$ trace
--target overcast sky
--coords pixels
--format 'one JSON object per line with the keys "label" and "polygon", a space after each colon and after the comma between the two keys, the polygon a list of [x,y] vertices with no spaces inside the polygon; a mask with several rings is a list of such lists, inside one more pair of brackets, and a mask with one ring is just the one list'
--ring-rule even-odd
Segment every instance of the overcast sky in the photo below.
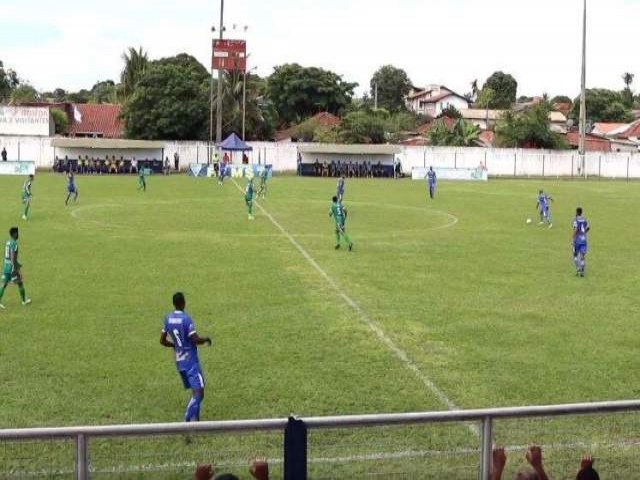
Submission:
{"label": "overcast sky", "polygon": [[[559,94],[576,95],[579,89],[582,0],[226,0],[225,22],[229,38],[245,36],[240,28],[234,34],[233,25],[250,27],[246,35],[252,66],[257,66],[259,75],[269,75],[275,65],[291,62],[328,68],[359,84],[358,94],[367,89],[371,75],[381,65],[390,63],[406,70],[415,85],[444,84],[461,93],[469,92],[469,83],[476,77],[481,83],[496,69],[515,75],[519,84],[518,95]],[[209,66],[211,26],[219,22],[219,0],[0,0],[0,60],[40,90],[90,88],[97,80],[117,79],[122,66],[121,54],[129,46],[143,46],[152,59],[187,51]],[[635,72],[640,86],[640,63],[638,27],[640,16],[640,0],[589,0],[588,87],[622,88],[621,74],[626,71]]]}

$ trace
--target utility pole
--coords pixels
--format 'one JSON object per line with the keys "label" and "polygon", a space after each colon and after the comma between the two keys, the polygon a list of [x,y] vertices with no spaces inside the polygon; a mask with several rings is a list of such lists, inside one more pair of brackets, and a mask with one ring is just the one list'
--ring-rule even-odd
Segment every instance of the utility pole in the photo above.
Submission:
{"label": "utility pole", "polygon": [[[211,163],[212,154],[213,136],[213,76],[214,72],[213,65],[213,48],[212,51],[212,61],[210,73],[210,104],[209,127],[209,134],[207,152],[207,164]],[[212,31],[216,30],[212,27]]]}
{"label": "utility pole", "polygon": [[[222,112],[223,104],[222,100],[223,88],[223,70],[219,68],[218,73],[217,104],[216,119],[216,143],[219,145],[222,141]],[[224,27],[224,0],[220,0],[220,18],[219,39],[223,41]]]}
{"label": "utility pole", "polygon": [[587,16],[587,0],[584,0],[583,17],[582,59],[580,107],[579,130],[580,137],[579,142],[579,153],[581,160],[581,166],[585,178],[587,178],[586,163],[586,80],[586,49],[587,45],[586,40]]}
{"label": "utility pole", "polygon": [[242,114],[242,140],[245,141],[245,134],[246,128],[245,130],[246,114],[246,86],[247,72],[245,67],[245,70],[243,74],[243,91]]}

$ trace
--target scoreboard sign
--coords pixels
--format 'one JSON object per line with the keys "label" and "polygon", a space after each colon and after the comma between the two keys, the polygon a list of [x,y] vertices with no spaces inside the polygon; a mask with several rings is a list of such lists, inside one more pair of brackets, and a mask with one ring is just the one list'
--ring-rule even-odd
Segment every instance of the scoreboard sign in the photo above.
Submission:
{"label": "scoreboard sign", "polygon": [[245,72],[247,63],[246,52],[246,40],[241,40],[215,39],[213,42],[213,55],[212,68],[217,70]]}

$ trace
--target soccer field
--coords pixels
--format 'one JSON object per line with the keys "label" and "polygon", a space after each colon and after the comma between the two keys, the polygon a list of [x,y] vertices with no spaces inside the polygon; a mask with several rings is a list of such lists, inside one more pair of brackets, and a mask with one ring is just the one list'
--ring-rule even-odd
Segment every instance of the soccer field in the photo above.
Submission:
{"label": "soccer field", "polygon": [[[416,411],[638,398],[640,379],[637,285],[639,224],[633,220],[640,203],[638,183],[498,180],[486,184],[441,182],[436,200],[427,202],[424,182],[347,179],[345,204],[355,251],[334,250],[333,224],[328,215],[335,180],[274,176],[253,222],[247,219],[240,179],[218,186],[214,180],[178,176],[149,178],[147,193],[137,192],[135,177],[78,177],[79,203],[65,207],[65,177],[41,173],[34,182],[31,220],[20,221],[21,178],[0,177],[0,226],[5,237],[10,226],[20,225],[20,257],[31,306],[21,307],[16,286],[8,287],[0,314],[0,426],[5,427],[51,426],[181,421],[188,397],[175,370],[172,353],[158,344],[164,314],[172,310],[171,294],[183,290],[199,334],[213,336],[214,347],[199,350],[207,385],[201,418],[208,420]],[[477,436],[461,425],[312,433],[310,438],[311,478],[358,478],[372,472],[409,478],[475,478]],[[555,478],[568,478],[582,454],[598,449],[600,472],[637,471],[637,422],[631,414],[617,417],[504,422],[496,427],[496,443],[521,446],[534,441],[554,446],[545,451]],[[236,439],[197,439],[189,447],[179,440],[103,441],[91,463],[99,474],[124,478],[184,478],[194,462],[215,461],[231,466],[255,453],[281,457],[279,436],[255,434]],[[32,459],[29,444],[0,448],[0,478],[11,477],[9,468],[67,477],[72,446],[50,445],[44,455]],[[586,279],[575,278],[571,254],[571,224],[576,206],[583,206],[592,227]],[[554,229],[538,227],[535,205],[539,187],[553,195]],[[509,468],[520,465],[521,452],[513,452]],[[581,441],[586,447],[557,446]]]}

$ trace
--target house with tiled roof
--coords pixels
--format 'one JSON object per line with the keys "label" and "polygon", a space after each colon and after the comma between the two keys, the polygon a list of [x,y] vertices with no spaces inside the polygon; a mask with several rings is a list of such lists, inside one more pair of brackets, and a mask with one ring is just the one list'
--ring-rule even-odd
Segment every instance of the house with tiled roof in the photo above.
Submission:
{"label": "house with tiled roof", "polygon": [[73,113],[70,122],[68,134],[71,137],[80,137],[103,138],[115,139],[124,137],[124,124],[120,118],[121,106],[113,104],[73,104]]}
{"label": "house with tiled roof", "polygon": [[420,90],[413,89],[411,93],[406,97],[405,102],[408,109],[416,114],[428,116],[434,118],[440,115],[444,111],[451,107],[453,107],[460,111],[469,108],[470,102],[467,98],[454,92],[454,91],[444,86],[438,85],[432,85]]}

